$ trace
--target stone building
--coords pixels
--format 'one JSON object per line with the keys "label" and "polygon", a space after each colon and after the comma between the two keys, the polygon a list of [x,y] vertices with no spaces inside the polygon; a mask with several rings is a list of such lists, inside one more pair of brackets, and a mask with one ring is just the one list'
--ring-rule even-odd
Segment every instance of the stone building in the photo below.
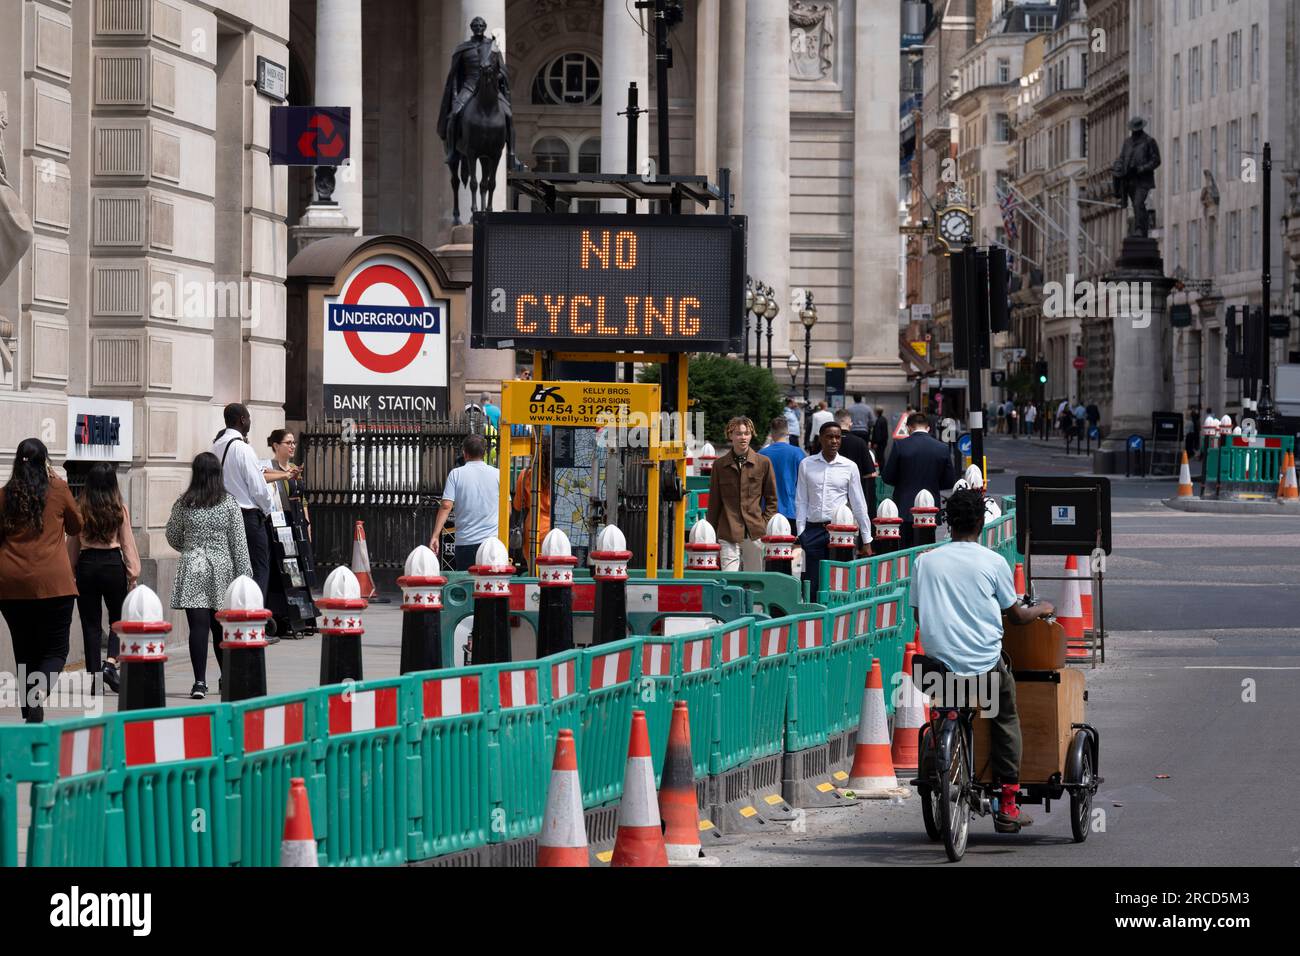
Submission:
{"label": "stone building", "polygon": [[[255,442],[285,420],[286,268],[301,242],[313,237],[311,169],[274,167],[269,162],[270,111],[282,101],[256,88],[259,66],[287,74],[287,104],[349,106],[353,115],[352,160],[339,171],[334,195],[349,232],[413,238],[453,265],[465,261],[465,236],[451,232],[451,186],[436,125],[450,54],[481,15],[506,54],[520,157],[535,170],[626,171],[626,90],[636,81],[643,107],[655,103],[652,26],[645,13],[617,0],[13,0],[0,12],[0,98],[10,179],[35,224],[33,247],[0,286],[0,480],[7,478],[16,444],[27,435],[43,437],[60,465],[68,455],[68,404],[82,397],[126,402],[133,436],[119,470],[151,583],[160,580],[166,601],[172,555],[162,531],[195,453],[208,447],[228,401],[250,405]],[[823,361],[848,360],[848,386],[897,408],[907,388],[898,348],[898,118],[900,5],[830,0],[699,0],[671,34],[671,172],[708,175],[730,167],[738,212],[749,216],[748,272],[776,290],[775,371],[784,384],[786,354],[802,355],[802,330],[789,334],[791,289],[811,289],[819,311],[811,355],[818,392]],[[514,369],[513,354],[473,351],[453,338],[452,394],[497,387]],[[651,172],[657,118],[641,117],[636,169]]]}

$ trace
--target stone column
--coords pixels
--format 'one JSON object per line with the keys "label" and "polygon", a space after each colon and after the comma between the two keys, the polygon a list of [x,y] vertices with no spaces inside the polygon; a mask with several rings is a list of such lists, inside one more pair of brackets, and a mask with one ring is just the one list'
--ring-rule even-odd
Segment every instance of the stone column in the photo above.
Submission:
{"label": "stone column", "polygon": [[896,407],[907,394],[906,376],[899,357],[897,298],[897,149],[899,133],[898,98],[898,38],[901,29],[899,4],[874,4],[869,17],[863,5],[854,5],[854,181],[852,357],[846,383],[848,393],[863,391],[876,400],[893,398]]}
{"label": "stone column", "polygon": [[339,168],[333,197],[347,220],[347,225],[364,233],[362,176],[363,126],[362,20],[362,0],[317,0],[316,61],[316,105],[351,108],[350,169]]}
{"label": "stone column", "polygon": [[[653,25],[646,11],[615,2],[604,3],[602,36],[601,172],[621,175],[627,172],[627,117],[617,115],[628,108],[628,84],[637,83],[640,108],[653,107],[649,78],[649,34]],[[637,150],[635,168],[638,173],[645,173],[650,150],[649,112],[640,115],[637,124]],[[620,213],[626,210],[626,200],[602,200],[602,211]]]}
{"label": "stone column", "polygon": [[[789,292],[790,229],[789,170],[790,141],[789,28],[788,0],[750,0],[745,6],[744,51],[743,154],[746,166],[747,198],[741,211],[749,216],[748,271],[755,279],[771,286],[782,310],[775,321],[772,347],[775,354],[786,355],[789,350],[789,325],[792,315]],[[895,80],[890,102],[897,103],[896,54],[894,50]],[[892,147],[894,185],[897,190],[896,147]],[[898,141],[896,124],[893,143]]]}
{"label": "stone column", "polygon": [[742,0],[721,0],[718,84],[717,167],[732,169],[732,190],[738,210],[741,194],[743,139],[743,126],[745,51],[745,6]]}
{"label": "stone column", "polygon": [[695,148],[695,173],[715,180],[718,167],[719,46],[720,0],[699,0],[695,19],[696,23]]}

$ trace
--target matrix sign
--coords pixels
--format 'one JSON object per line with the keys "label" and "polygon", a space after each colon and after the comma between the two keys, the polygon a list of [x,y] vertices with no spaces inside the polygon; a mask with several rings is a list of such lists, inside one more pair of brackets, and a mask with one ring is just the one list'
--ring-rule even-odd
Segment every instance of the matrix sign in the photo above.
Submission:
{"label": "matrix sign", "polygon": [[474,218],[472,346],[594,350],[739,351],[744,308],[745,224],[744,217],[697,216],[552,215],[487,212]]}

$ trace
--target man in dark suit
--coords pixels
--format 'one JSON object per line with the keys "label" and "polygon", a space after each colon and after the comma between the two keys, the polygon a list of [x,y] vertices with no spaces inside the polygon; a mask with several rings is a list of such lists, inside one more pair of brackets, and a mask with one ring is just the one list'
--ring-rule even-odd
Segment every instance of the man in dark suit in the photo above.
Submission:
{"label": "man in dark suit", "polygon": [[905,549],[913,545],[910,515],[917,493],[923,489],[929,490],[938,504],[941,490],[948,490],[955,484],[957,477],[948,446],[929,435],[929,421],[923,413],[915,412],[907,418],[909,437],[895,442],[885,466],[883,480],[894,488],[894,500],[903,521],[902,538]]}
{"label": "man in dark suit", "polygon": [[836,423],[841,429],[841,442],[840,454],[857,465],[870,517],[874,521],[876,514],[875,491],[875,482],[877,470],[874,458],[867,441],[851,430],[852,420],[851,414],[846,408],[836,412]]}

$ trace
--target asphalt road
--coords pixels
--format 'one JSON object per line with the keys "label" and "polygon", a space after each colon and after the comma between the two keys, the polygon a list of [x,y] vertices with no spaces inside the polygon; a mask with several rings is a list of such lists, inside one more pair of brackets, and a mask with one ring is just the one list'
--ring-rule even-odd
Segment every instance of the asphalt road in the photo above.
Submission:
{"label": "asphalt road", "polygon": [[[1035,825],[1016,836],[996,835],[990,818],[975,818],[964,865],[1300,865],[1300,828],[1293,791],[1300,762],[1300,542],[1300,518],[1203,515],[1172,511],[1159,502],[1175,490],[1171,481],[1115,481],[1112,489],[1115,542],[1106,580],[1107,662],[1088,672],[1088,719],[1101,733],[1100,767],[1104,782],[1092,806],[1103,811],[1086,843],[1072,843],[1066,803],[1028,808]],[[945,865],[946,855],[924,833],[916,796],[897,803],[866,802],[804,812],[758,836],[729,839],[709,849],[727,865]],[[991,463],[1008,469],[991,477],[992,491],[1012,494],[1015,475],[1086,473],[1087,459],[1062,455],[1061,445],[993,438],[987,447]]]}

